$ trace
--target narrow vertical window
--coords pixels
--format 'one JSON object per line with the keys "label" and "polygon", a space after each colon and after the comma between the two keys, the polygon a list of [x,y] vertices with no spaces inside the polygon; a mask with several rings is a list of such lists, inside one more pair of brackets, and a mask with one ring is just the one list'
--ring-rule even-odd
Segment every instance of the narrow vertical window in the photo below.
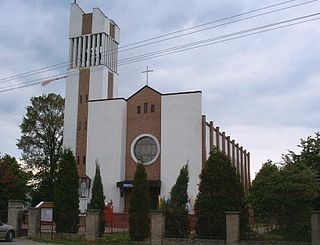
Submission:
{"label": "narrow vertical window", "polygon": [[79,166],[80,159],[78,155],[77,159],[77,163]]}
{"label": "narrow vertical window", "polygon": [[83,165],[86,165],[86,156],[83,156]]}
{"label": "narrow vertical window", "polygon": [[79,122],[78,129],[80,132],[81,128],[81,122]]}
{"label": "narrow vertical window", "polygon": [[85,130],[87,130],[87,122],[86,120],[84,127],[85,125]]}
{"label": "narrow vertical window", "polygon": [[86,95],[86,102],[88,102],[88,95]]}
{"label": "narrow vertical window", "polygon": [[148,113],[148,103],[144,103],[144,113]]}
{"label": "narrow vertical window", "polygon": [[155,105],[151,105],[151,111],[152,113],[155,112]]}
{"label": "narrow vertical window", "polygon": [[137,106],[137,114],[140,114],[141,112],[141,106]]}
{"label": "narrow vertical window", "polygon": [[81,105],[82,102],[82,95],[80,95],[80,96],[79,100]]}

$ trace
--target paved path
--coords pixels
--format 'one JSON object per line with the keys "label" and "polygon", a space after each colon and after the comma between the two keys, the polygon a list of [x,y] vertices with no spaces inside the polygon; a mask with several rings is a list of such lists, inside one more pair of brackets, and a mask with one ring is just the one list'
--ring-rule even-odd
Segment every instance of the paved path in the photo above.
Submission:
{"label": "paved path", "polygon": [[42,243],[36,242],[30,240],[20,239],[14,239],[13,242],[7,242],[0,240],[0,245],[47,245],[46,243]]}

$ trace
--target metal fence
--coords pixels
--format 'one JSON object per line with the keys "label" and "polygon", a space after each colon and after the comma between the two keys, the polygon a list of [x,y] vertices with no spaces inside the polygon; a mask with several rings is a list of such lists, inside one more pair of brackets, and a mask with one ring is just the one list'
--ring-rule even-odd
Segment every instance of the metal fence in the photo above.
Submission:
{"label": "metal fence", "polygon": [[[150,239],[150,221],[149,224],[149,230],[146,234],[146,230],[142,228],[144,226],[139,226],[139,223],[144,221],[142,216],[138,215],[131,217],[131,221],[137,224],[136,229],[134,233],[135,239],[130,238],[129,223],[129,213],[112,213],[112,214],[105,218],[105,234],[101,238],[108,243],[112,243],[137,244],[150,244],[151,240]],[[141,240],[139,242],[133,240]]]}
{"label": "metal fence", "polygon": [[301,242],[311,242],[311,227],[307,226],[300,227],[298,223],[297,226],[291,226],[275,224],[256,224],[254,225],[250,225],[250,228],[246,238],[248,239],[246,240],[266,241],[270,240],[275,241],[280,241]]}
{"label": "metal fence", "polygon": [[[200,216],[197,216],[193,214],[183,214],[179,215],[166,212],[165,215],[165,237],[170,238],[175,238],[198,239],[204,239],[225,240],[225,217],[219,217],[216,215],[209,214],[205,214]],[[222,219],[222,227],[218,224]],[[219,229],[220,226],[223,229]]]}

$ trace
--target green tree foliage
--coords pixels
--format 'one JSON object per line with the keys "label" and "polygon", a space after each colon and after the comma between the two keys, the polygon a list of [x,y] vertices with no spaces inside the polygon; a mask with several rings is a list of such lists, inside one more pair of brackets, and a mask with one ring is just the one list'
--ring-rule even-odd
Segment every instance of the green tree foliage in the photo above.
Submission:
{"label": "green tree foliage", "polygon": [[172,188],[170,193],[171,197],[169,201],[165,207],[165,235],[168,237],[187,237],[188,233],[188,212],[186,208],[186,205],[188,201],[188,193],[187,193],[189,178],[189,172],[188,165],[184,165],[180,171],[180,173],[175,184]]}
{"label": "green tree foliage", "polygon": [[310,212],[312,208],[312,203],[318,194],[318,187],[313,169],[304,165],[301,165],[293,163],[288,163],[281,167],[277,166],[270,161],[269,161],[263,165],[252,184],[249,196],[249,201],[253,207],[255,215],[260,222],[268,222],[273,219],[277,221],[284,235],[286,240],[299,241],[308,240],[308,232],[310,229]]}
{"label": "green tree foliage", "polygon": [[99,235],[102,235],[104,233],[105,229],[104,211],[105,207],[105,197],[103,191],[103,185],[101,179],[100,168],[98,162],[96,162],[96,171],[95,175],[94,180],[92,191],[92,197],[89,205],[90,209],[96,209],[100,211],[99,233]]}
{"label": "green tree foliage", "polygon": [[[319,187],[320,187],[320,137],[320,132],[316,132],[314,137],[310,136],[306,139],[302,139],[300,140],[300,144],[298,145],[301,149],[301,153],[296,153],[292,151],[288,151],[290,153],[284,156],[284,160],[286,164],[292,163],[305,166],[310,167],[316,172],[316,176]],[[320,194],[319,192],[318,198],[314,199],[313,204],[313,208],[317,210],[320,210]]]}
{"label": "green tree foliage", "polygon": [[8,200],[26,200],[26,194],[28,190],[27,183],[29,179],[29,174],[23,170],[14,157],[12,157],[6,154],[0,158],[0,210],[6,210],[7,208]]}
{"label": "green tree foliage", "polygon": [[240,182],[240,178],[227,156],[221,152],[215,149],[210,153],[210,157],[206,162],[205,166],[200,175],[199,191],[195,205],[195,211],[197,218],[196,233],[199,238],[225,238],[226,234],[225,225],[226,225],[225,218],[225,211],[240,211],[244,206],[244,193],[243,188]]}
{"label": "green tree foliage", "polygon": [[57,179],[55,183],[54,200],[54,219],[56,223],[56,229],[58,232],[73,233],[78,232],[79,216],[79,180],[76,163],[75,159],[71,150],[69,149],[65,149],[62,154],[57,175]]}
{"label": "green tree foliage", "polygon": [[27,113],[23,118],[20,126],[22,135],[18,141],[17,145],[20,150],[22,150],[22,158],[29,169],[35,169],[37,170],[33,180],[34,185],[33,188],[34,192],[31,193],[34,205],[41,201],[53,201],[53,193],[54,181],[56,177],[56,173],[58,166],[58,161],[61,155],[62,149],[63,129],[64,107],[64,99],[59,95],[52,93],[50,94],[31,98],[31,105],[26,107]]}
{"label": "green tree foliage", "polygon": [[141,241],[145,239],[149,236],[150,230],[149,226],[150,222],[149,216],[150,208],[149,185],[147,178],[146,172],[143,164],[138,164],[134,178],[132,194],[130,201],[129,214],[129,231],[130,239],[136,241]]}
{"label": "green tree foliage", "polygon": [[249,196],[249,202],[253,205],[255,218],[257,222],[265,223],[269,223],[273,217],[276,217],[278,210],[278,205],[279,199],[276,193],[276,188],[282,183],[278,183],[281,181],[280,175],[280,171],[279,167],[274,164],[269,159],[262,167],[256,176],[252,183]]}

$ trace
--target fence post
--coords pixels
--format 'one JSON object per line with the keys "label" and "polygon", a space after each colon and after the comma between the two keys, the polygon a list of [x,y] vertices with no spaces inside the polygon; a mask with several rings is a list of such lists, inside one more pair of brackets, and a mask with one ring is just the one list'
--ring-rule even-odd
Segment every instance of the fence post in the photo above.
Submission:
{"label": "fence post", "polygon": [[23,201],[19,200],[9,200],[8,203],[8,224],[14,226],[17,230],[19,232],[21,221],[21,217],[24,206]]}
{"label": "fence post", "polygon": [[311,235],[312,245],[320,245],[320,211],[314,211],[312,212],[311,221]]}
{"label": "fence post", "polygon": [[39,238],[40,236],[41,222],[40,224],[41,210],[42,209],[38,208],[30,207],[28,210],[28,237],[31,238]]}
{"label": "fence post", "polygon": [[225,212],[226,216],[226,245],[238,245],[240,240],[240,212],[236,212],[232,211],[234,212]]}
{"label": "fence post", "polygon": [[151,211],[151,245],[162,245],[163,243],[164,234],[165,230],[164,229],[165,223],[165,219],[164,212],[160,210],[155,210]]}
{"label": "fence post", "polygon": [[86,212],[86,224],[85,235],[85,239],[88,241],[94,241],[98,238],[99,234],[99,224],[100,210],[92,209],[87,209]]}

